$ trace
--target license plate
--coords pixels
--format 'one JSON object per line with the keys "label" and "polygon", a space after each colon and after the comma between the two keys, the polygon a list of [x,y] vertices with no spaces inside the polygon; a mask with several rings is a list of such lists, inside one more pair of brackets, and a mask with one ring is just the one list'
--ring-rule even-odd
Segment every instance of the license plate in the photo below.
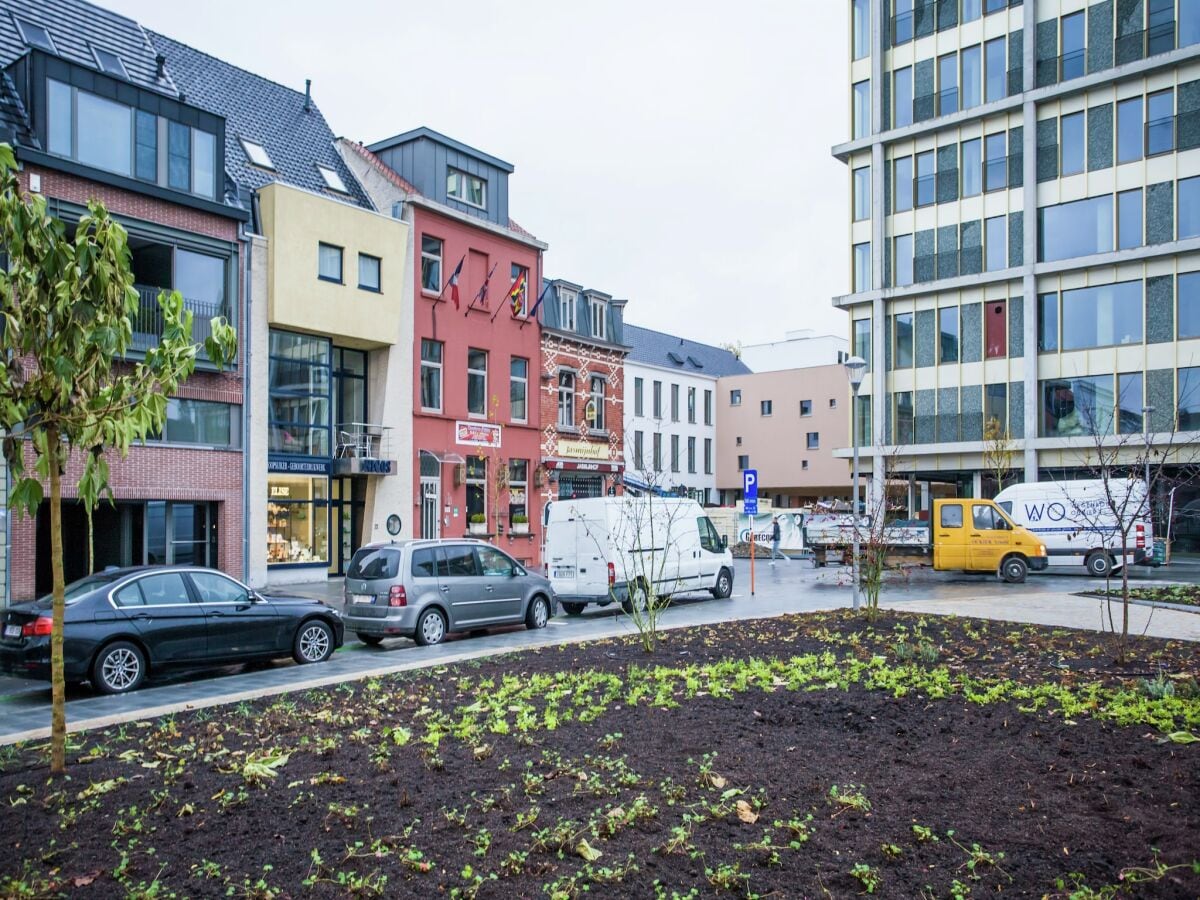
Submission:
{"label": "license plate", "polygon": [[569,568],[567,569],[556,569],[552,572],[554,578],[564,579],[573,577],[574,570]]}
{"label": "license plate", "polygon": [[352,602],[358,604],[373,604],[375,601],[375,595],[371,594],[352,594]]}
{"label": "license plate", "polygon": [[20,637],[22,630],[21,626],[17,624],[12,624],[5,626],[4,637],[13,638]]}

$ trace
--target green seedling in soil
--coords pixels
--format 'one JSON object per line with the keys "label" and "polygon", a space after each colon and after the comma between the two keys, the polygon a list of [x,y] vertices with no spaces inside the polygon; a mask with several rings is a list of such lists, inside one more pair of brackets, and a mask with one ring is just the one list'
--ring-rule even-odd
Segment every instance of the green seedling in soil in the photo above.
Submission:
{"label": "green seedling in soil", "polygon": [[611,752],[616,749],[623,737],[622,733],[619,732],[615,733],[610,733],[606,734],[601,738],[597,742],[600,749]]}
{"label": "green seedling in soil", "polygon": [[748,888],[750,876],[742,871],[739,863],[732,864],[722,863],[715,868],[705,867],[705,876],[711,885],[717,889],[739,893]]}
{"label": "green seedling in soil", "polygon": [[661,881],[656,879],[653,886],[655,891],[655,900],[698,900],[701,896],[698,888],[691,888],[686,894],[682,894],[672,888],[668,894],[668,889]]}
{"label": "green seedling in soil", "polygon": [[903,852],[901,847],[893,843],[883,843],[880,848],[883,855],[887,858],[893,860],[899,859],[902,856]]}
{"label": "green seedling in soil", "polygon": [[672,826],[669,833],[670,837],[662,844],[655,851],[664,855],[690,853],[695,850],[692,840],[692,827],[689,821],[690,817],[686,817],[683,825]]}
{"label": "green seedling in soil", "polygon": [[536,806],[532,806],[526,811],[518,812],[515,824],[512,826],[511,831],[518,832],[532,827],[536,822],[540,813],[540,808]]}
{"label": "green seedling in soil", "polygon": [[939,841],[939,837],[931,828],[917,824],[913,824],[912,830],[918,843],[933,843]]}
{"label": "green seedling in soil", "polygon": [[773,822],[774,827],[786,829],[790,837],[790,845],[794,850],[811,838],[810,824],[814,818],[810,812],[804,819],[796,817],[786,820],[777,820]]}
{"label": "green seedling in soil", "polygon": [[222,866],[218,863],[207,859],[203,859],[198,863],[193,864],[190,868],[193,877],[211,880],[222,880],[224,877]]}
{"label": "green seedling in soil", "polygon": [[[983,867],[994,868],[1001,873],[1007,876],[1007,874],[1000,866],[998,862],[1004,858],[1004,853],[993,854],[985,850],[977,843],[972,843],[969,849],[954,837],[955,830],[947,830],[947,836],[954,845],[967,855],[967,859],[959,868],[966,868],[972,880],[978,881],[981,877],[977,870]],[[1011,882],[1011,876],[1008,876]]]}
{"label": "green seedling in soil", "polygon": [[517,876],[523,872],[529,855],[529,851],[511,851],[500,864],[500,871],[508,875]]}
{"label": "green seedling in soil", "polygon": [[865,863],[859,863],[855,864],[848,873],[859,882],[863,887],[865,893],[873,895],[881,883],[881,878],[877,870]]}
{"label": "green seedling in soil", "polygon": [[448,809],[443,806],[442,812],[447,821],[451,824],[464,829],[466,828],[466,816],[465,811],[455,808]]}
{"label": "green seedling in soil", "polygon": [[240,773],[245,783],[254,786],[261,786],[278,776],[278,770],[287,764],[289,760],[289,754],[273,750],[269,753],[263,754],[252,752],[246,758],[240,769]]}
{"label": "green seedling in soil", "polygon": [[847,811],[852,810],[857,812],[866,813],[870,811],[872,805],[860,786],[852,785],[841,785],[833,784],[830,789],[828,795],[829,802],[838,809],[833,818]]}
{"label": "green seedling in soil", "polygon": [[468,840],[474,848],[474,855],[481,858],[486,856],[491,845],[492,841],[492,835],[486,827],[482,827]]}

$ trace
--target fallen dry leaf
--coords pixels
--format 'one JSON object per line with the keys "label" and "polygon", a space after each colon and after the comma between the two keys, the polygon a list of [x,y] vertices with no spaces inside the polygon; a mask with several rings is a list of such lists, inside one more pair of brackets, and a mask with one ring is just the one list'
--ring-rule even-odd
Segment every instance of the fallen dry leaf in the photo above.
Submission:
{"label": "fallen dry leaf", "polygon": [[748,802],[744,800],[738,800],[735,805],[738,818],[743,822],[747,824],[753,824],[758,820],[759,816],[752,808]]}

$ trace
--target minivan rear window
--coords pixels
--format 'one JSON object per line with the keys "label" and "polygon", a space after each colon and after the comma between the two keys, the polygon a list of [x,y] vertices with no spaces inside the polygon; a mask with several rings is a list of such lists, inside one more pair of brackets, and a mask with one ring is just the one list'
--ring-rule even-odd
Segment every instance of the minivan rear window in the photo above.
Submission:
{"label": "minivan rear window", "polygon": [[347,573],[347,577],[361,579],[394,579],[398,574],[401,555],[400,550],[393,548],[363,548],[356,552]]}

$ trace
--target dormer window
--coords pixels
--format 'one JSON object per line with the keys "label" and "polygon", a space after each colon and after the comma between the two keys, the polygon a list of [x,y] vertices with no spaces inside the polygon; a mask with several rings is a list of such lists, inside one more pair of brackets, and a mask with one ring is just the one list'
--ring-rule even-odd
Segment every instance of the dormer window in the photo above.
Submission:
{"label": "dormer window", "polygon": [[330,167],[318,164],[317,168],[322,177],[327,188],[334,191],[345,194],[350,193],[338,172]]}
{"label": "dormer window", "polygon": [[591,327],[591,336],[601,340],[607,340],[607,317],[608,305],[606,301],[596,298],[589,298],[589,308]]}
{"label": "dormer window", "polygon": [[16,24],[26,45],[52,53],[57,55],[58,51],[48,30],[42,26],[20,19],[15,19]]}
{"label": "dormer window", "polygon": [[574,292],[560,288],[559,293],[559,320],[561,328],[568,331],[574,331],[576,327],[575,313],[577,296]]}
{"label": "dormer window", "polygon": [[275,169],[274,165],[264,146],[258,143],[242,137],[240,141],[244,151],[251,164],[255,166],[267,169]]}
{"label": "dormer window", "polygon": [[91,50],[99,68],[105,73],[128,80],[128,74],[120,56],[107,50],[92,45]]}
{"label": "dormer window", "polygon": [[481,209],[486,207],[486,180],[478,176],[470,174],[454,168],[449,168],[447,176],[447,196]]}

